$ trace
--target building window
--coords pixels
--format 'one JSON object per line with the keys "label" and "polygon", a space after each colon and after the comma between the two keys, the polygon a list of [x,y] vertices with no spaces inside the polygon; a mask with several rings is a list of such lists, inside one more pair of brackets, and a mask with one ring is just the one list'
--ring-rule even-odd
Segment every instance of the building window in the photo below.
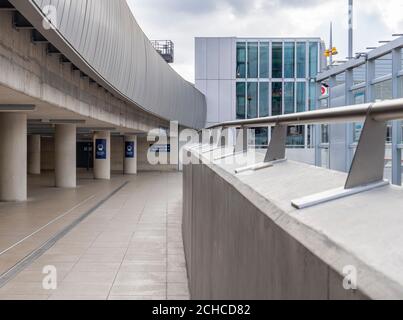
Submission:
{"label": "building window", "polygon": [[309,54],[310,74],[310,78],[314,78],[317,76],[318,70],[318,43],[316,42],[310,42],[309,45]]}
{"label": "building window", "polygon": [[284,46],[284,73],[285,73],[284,77],[287,78],[294,78],[295,76],[295,43],[293,42],[286,42]]}
{"label": "building window", "polygon": [[246,107],[246,87],[245,83],[241,82],[240,82],[236,84],[236,96],[237,94],[236,101],[236,113],[237,119],[245,119],[246,117],[246,111],[245,113]]}
{"label": "building window", "polygon": [[306,82],[297,82],[297,112],[305,112],[306,110]]}
{"label": "building window", "polygon": [[282,60],[283,62],[283,50],[282,46],[283,46],[281,42],[276,42],[272,44],[273,48],[272,49],[272,78],[282,79],[283,75],[282,69],[283,65]]}
{"label": "building window", "polygon": [[392,94],[392,80],[388,80],[375,84],[374,87],[374,92],[375,100],[385,100],[392,99],[393,95]]}
{"label": "building window", "polygon": [[287,146],[289,147],[300,148],[305,146],[305,126],[289,126],[287,130]]}
{"label": "building window", "polygon": [[255,147],[259,148],[266,147],[267,147],[269,143],[268,138],[268,128],[254,128],[255,139],[254,144],[255,142]]}
{"label": "building window", "polygon": [[328,144],[329,142],[329,125],[321,125],[321,143],[324,144]]}
{"label": "building window", "polygon": [[285,108],[284,112],[285,114],[294,113],[295,111],[295,87],[294,82],[286,82],[284,85],[284,105],[285,103],[284,110]]}
{"label": "building window", "polygon": [[237,43],[237,78],[246,78],[246,43],[242,42],[238,42],[240,43]]}
{"label": "building window", "polygon": [[282,95],[283,97],[282,90],[282,83],[280,82],[273,82],[272,85],[272,115],[274,116],[283,114],[282,113]]}
{"label": "building window", "polygon": [[260,86],[259,93],[260,98],[259,107],[259,116],[261,117],[265,117],[269,116],[269,83],[267,82],[262,82],[258,85]]}
{"label": "building window", "polygon": [[253,43],[248,43],[248,78],[258,78],[258,43],[256,42],[251,42]]}
{"label": "building window", "polygon": [[257,118],[258,116],[258,83],[256,82],[249,82],[247,85],[247,98],[248,108],[247,117],[248,119]]}
{"label": "building window", "polygon": [[306,78],[306,43],[304,42],[298,42],[297,45],[297,78],[303,79],[301,78]]}
{"label": "building window", "polygon": [[269,78],[269,43],[267,42],[264,42],[260,43],[260,78]]}
{"label": "building window", "polygon": [[311,111],[316,109],[316,101],[317,97],[316,92],[316,83],[314,82],[310,82],[309,85],[309,110]]}

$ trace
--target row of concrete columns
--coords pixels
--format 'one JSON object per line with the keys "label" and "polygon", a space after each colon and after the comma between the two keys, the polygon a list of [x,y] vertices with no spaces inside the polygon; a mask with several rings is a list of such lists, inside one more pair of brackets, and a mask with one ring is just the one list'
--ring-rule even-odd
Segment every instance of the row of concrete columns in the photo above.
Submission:
{"label": "row of concrete columns", "polygon": [[[41,137],[38,135],[32,135],[27,137],[27,118],[26,114],[20,113],[0,113],[0,201],[25,201],[27,198],[27,172],[30,174],[41,174]],[[57,124],[55,127],[55,186],[61,188],[75,188],[77,179],[76,174],[76,124]],[[109,180],[111,177],[111,136],[109,131],[94,132],[94,178]],[[137,174],[137,156],[134,154],[136,149],[132,150],[133,156],[130,156],[130,150],[137,144],[136,136],[125,136],[125,145],[128,150],[125,151],[124,174]]]}

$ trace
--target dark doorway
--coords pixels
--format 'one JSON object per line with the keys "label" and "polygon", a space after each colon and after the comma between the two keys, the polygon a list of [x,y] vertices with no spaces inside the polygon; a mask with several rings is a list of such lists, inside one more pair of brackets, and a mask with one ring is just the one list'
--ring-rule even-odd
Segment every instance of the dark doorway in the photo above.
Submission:
{"label": "dark doorway", "polygon": [[93,142],[77,142],[77,167],[80,168],[84,168],[88,170],[92,169],[93,167]]}

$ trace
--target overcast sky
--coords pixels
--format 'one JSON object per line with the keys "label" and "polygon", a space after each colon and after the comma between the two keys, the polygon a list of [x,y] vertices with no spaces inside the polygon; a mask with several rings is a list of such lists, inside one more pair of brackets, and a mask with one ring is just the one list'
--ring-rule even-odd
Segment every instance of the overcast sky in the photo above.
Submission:
{"label": "overcast sky", "polygon": [[[168,39],[175,42],[175,62],[173,66],[187,81],[194,82],[194,37],[206,36],[271,37],[277,36],[284,37],[320,37],[329,43],[329,23],[333,20],[334,38],[334,45],[339,49],[340,55],[335,59],[344,59],[347,55],[347,24],[348,0],[127,0],[133,11],[135,17],[145,33],[151,39]],[[403,33],[403,0],[355,0],[354,24],[355,32],[355,52],[362,52],[367,47],[378,46],[378,40],[391,40],[393,33]]]}

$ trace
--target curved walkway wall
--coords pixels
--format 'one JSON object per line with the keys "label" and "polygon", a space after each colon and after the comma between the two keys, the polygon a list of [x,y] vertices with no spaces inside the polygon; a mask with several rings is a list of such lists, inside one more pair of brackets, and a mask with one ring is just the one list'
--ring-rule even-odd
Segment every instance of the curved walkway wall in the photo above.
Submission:
{"label": "curved walkway wall", "polygon": [[[186,127],[200,128],[204,127],[206,116],[206,104],[204,95],[191,84],[178,75],[162,58],[156,51],[135,20],[125,0],[22,0],[10,0],[16,9],[59,50],[74,64],[96,81],[125,101],[131,102],[143,110],[166,120],[175,120]],[[57,15],[57,25],[55,29],[45,30],[43,26],[44,11],[48,5],[55,6]]]}

